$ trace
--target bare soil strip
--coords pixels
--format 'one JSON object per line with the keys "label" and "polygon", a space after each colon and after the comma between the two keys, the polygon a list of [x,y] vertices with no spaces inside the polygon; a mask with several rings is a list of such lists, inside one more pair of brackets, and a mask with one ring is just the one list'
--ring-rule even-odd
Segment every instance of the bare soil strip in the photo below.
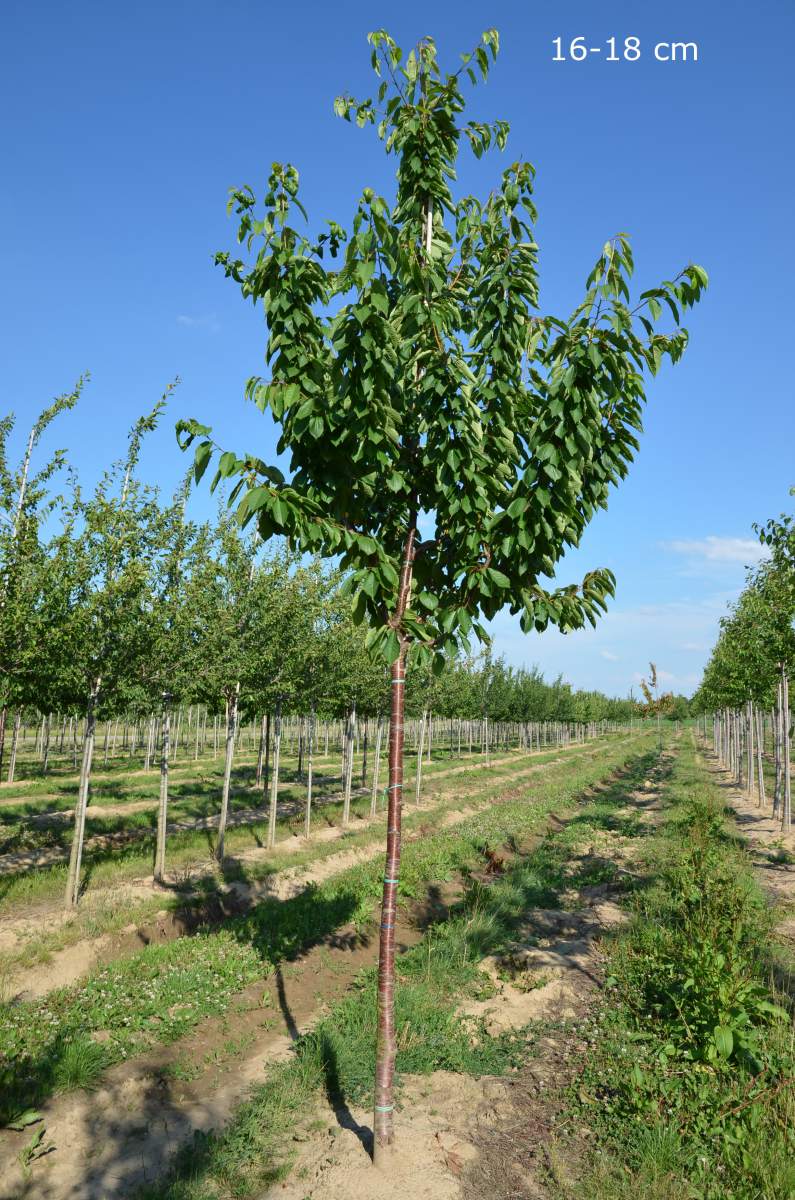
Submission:
{"label": "bare soil strip", "polygon": [[[478,1078],[447,1072],[405,1078],[398,1122],[399,1136],[388,1174],[373,1171],[368,1155],[370,1112],[354,1108],[350,1111],[320,1110],[317,1119],[328,1125],[328,1133],[312,1139],[300,1155],[288,1181],[266,1192],[266,1200],[402,1200],[408,1197],[435,1200],[551,1200],[570,1179],[577,1144],[587,1142],[589,1131],[564,1126],[562,1094],[588,1038],[586,1019],[593,1010],[603,979],[602,937],[625,919],[621,908],[610,897],[616,886],[601,884],[568,891],[565,909],[529,911],[514,948],[508,954],[483,960],[482,970],[499,987],[496,997],[468,1005],[464,1013],[486,1017],[491,1032],[526,1029],[535,1049],[532,1060],[514,1074]],[[572,875],[594,860],[613,863],[622,872],[632,875],[636,846],[618,834],[607,831],[575,851],[569,863]],[[656,822],[660,792],[651,778],[641,790],[628,793],[626,812],[639,811],[644,825]]]}
{"label": "bare soil strip", "polygon": [[[358,970],[377,959],[377,939],[347,927],[327,936],[314,948],[242,992],[226,1016],[204,1020],[188,1037],[107,1071],[98,1090],[55,1097],[43,1107],[47,1138],[57,1148],[38,1162],[27,1181],[17,1158],[30,1134],[0,1130],[0,1200],[102,1200],[129,1195],[141,1183],[161,1178],[172,1155],[197,1132],[223,1127],[262,1073],[264,1065],[289,1052],[290,1042],[311,1025],[348,986]],[[511,1109],[516,1078],[479,1080],[439,1074],[409,1081],[400,1121],[401,1145],[412,1152],[403,1161],[398,1150],[393,1174],[375,1177],[363,1144],[370,1113],[320,1111],[332,1132],[322,1138],[310,1137],[291,1180],[272,1193],[293,1200],[422,1196],[431,1200],[462,1195],[468,1173],[483,1159],[477,1144],[485,1128]],[[600,937],[622,917],[604,885],[566,894],[566,909],[530,911],[514,951],[506,959],[484,961],[484,973],[498,980],[499,993],[481,1010],[494,1028],[515,1028],[567,1014],[576,1019],[589,1005],[601,975]],[[588,861],[613,855],[625,870],[628,851],[623,839],[607,834],[592,838],[571,857],[572,875]],[[398,936],[404,948],[418,940],[427,912],[423,906],[403,917]],[[557,1072],[542,1038],[539,1043],[538,1087],[543,1090],[544,1071]],[[279,882],[279,894],[288,896],[307,883],[307,875],[290,879],[286,872]],[[455,884],[442,887],[442,905],[459,893]],[[464,811],[446,814],[450,824],[464,819]],[[561,829],[563,822],[550,816],[546,828]],[[438,920],[440,898],[429,889]],[[541,834],[535,834],[523,850],[538,844]],[[330,873],[332,864],[317,864]]]}
{"label": "bare soil strip", "polygon": [[[160,909],[143,921],[127,923],[117,934],[97,933],[51,953],[44,961],[24,969],[10,971],[2,981],[6,995],[22,1000],[42,995],[54,989],[75,982],[95,966],[136,952],[143,945],[191,933],[196,924],[196,917],[177,910]],[[319,884],[355,865],[371,861],[384,851],[380,839],[369,843],[330,854],[314,863],[277,869],[261,880],[250,883],[235,881],[220,887],[216,903],[220,905],[220,916],[243,911],[264,898],[288,899],[312,884]],[[39,936],[44,922],[50,930],[75,919],[73,914],[61,908],[37,906],[35,911],[3,922],[0,932],[0,952],[11,952],[30,938]],[[511,800],[528,777],[558,764],[563,760],[555,759],[517,771],[504,781],[508,790],[439,814],[433,827],[447,829],[470,818],[483,808]],[[256,847],[233,856],[237,864],[261,860],[264,855],[296,852],[310,844],[329,844],[344,837],[347,832],[336,825],[314,833],[310,843],[297,836],[280,841],[271,851]],[[131,909],[155,896],[168,894],[169,889],[186,882],[173,876],[162,889],[151,877],[114,889],[103,889],[102,900],[107,903],[109,893],[115,903],[128,905]],[[427,796],[419,807],[412,805],[410,811],[427,811],[429,819],[447,793],[440,790]],[[374,819],[358,817],[354,832],[363,832],[384,820],[383,813]],[[211,859],[193,866],[191,874],[199,878],[211,864]],[[404,835],[407,842],[424,836],[424,827]],[[490,776],[484,776],[484,784],[491,783]]]}

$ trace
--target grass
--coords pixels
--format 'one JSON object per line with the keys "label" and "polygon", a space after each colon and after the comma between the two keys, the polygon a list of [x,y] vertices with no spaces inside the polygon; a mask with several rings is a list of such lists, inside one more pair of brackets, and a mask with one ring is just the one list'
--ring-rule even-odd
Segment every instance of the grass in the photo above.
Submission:
{"label": "grass", "polygon": [[795,1193],[795,1057],[791,1018],[771,979],[771,913],[752,873],[750,860],[728,822],[720,794],[689,747],[676,763],[665,789],[665,823],[649,849],[650,885],[638,893],[634,921],[615,941],[610,952],[610,988],[591,1053],[577,1086],[581,1118],[594,1125],[600,1151],[574,1194],[594,1200],[622,1200],[641,1195],[649,1200],[790,1200]]}
{"label": "grass", "polygon": [[[226,1012],[236,993],[257,978],[266,978],[273,967],[342,925],[367,922],[381,891],[382,864],[380,860],[358,865],[286,901],[266,898],[244,916],[229,920],[222,929],[204,929],[196,936],[165,944],[152,944],[130,957],[93,972],[81,984],[59,989],[34,1002],[0,1006],[0,1085],[5,1115],[36,1104],[55,1089],[57,1067],[71,1044],[88,1044],[97,1033],[109,1030],[113,1035],[100,1043],[103,1067],[183,1035],[205,1016]],[[429,881],[442,881],[482,860],[483,847],[505,844],[539,827],[549,813],[566,810],[583,790],[638,756],[641,737],[629,745],[605,747],[598,756],[569,762],[566,777],[545,779],[531,802],[526,795],[486,809],[451,830],[442,830],[406,845],[400,891],[403,898],[421,895]]]}
{"label": "grass", "polygon": [[[396,1000],[398,1096],[400,1074],[420,1075],[442,1070],[478,1075],[501,1075],[531,1056],[538,1031],[524,1030],[491,1037],[480,1023],[461,1018],[460,1008],[467,999],[482,998],[488,983],[478,965],[484,957],[507,949],[530,908],[558,904],[561,889],[570,883],[565,868],[573,850],[597,831],[608,829],[634,780],[642,780],[656,754],[635,755],[627,777],[615,782],[596,802],[587,803],[563,832],[548,835],[526,855],[520,852],[504,874],[487,885],[474,881],[448,921],[430,927],[421,942],[399,958]],[[300,1039],[290,1060],[269,1067],[265,1080],[223,1133],[198,1136],[178,1158],[169,1179],[139,1192],[140,1200],[222,1200],[261,1195],[264,1188],[286,1177],[293,1159],[296,1130],[309,1134],[323,1126],[317,1112],[325,1099],[337,1112],[367,1101],[371,1093],[374,1067],[376,974],[373,968],[361,973],[356,985],[311,1032]]]}
{"label": "grass", "polygon": [[[87,817],[85,860],[93,887],[108,864],[124,876],[126,863],[138,875],[151,871],[157,811],[157,775],[154,771],[142,784],[140,771],[117,776],[110,784],[92,785],[92,803],[121,805],[145,800],[152,806],[144,811]],[[76,782],[64,783],[71,795],[30,800],[27,793],[24,803],[0,806],[0,854],[48,849],[67,851],[71,841],[72,823],[62,812],[75,804]],[[170,783],[169,823],[217,817],[221,782],[219,768],[209,772],[202,763],[186,765],[182,774]],[[304,787],[289,764],[281,772],[278,830],[282,837],[291,835],[297,823],[303,828]],[[322,763],[316,769],[312,827],[338,823],[342,806],[338,774],[322,775]],[[254,764],[237,766],[234,774],[229,813],[266,807],[266,799],[250,782]],[[212,849],[212,834],[207,830],[175,830],[169,837],[169,859],[178,861],[188,854],[204,856]],[[452,768],[463,767],[462,776],[481,777],[485,764],[477,757],[456,760],[439,754],[433,763],[424,765],[425,792]],[[227,833],[229,849],[262,845],[267,826],[263,819],[253,819]],[[1,877],[0,900],[14,900],[17,880],[35,877],[38,888],[44,884],[50,868],[33,871],[23,864],[17,873],[11,871]],[[538,766],[557,756],[557,749],[526,756],[514,751],[496,758],[488,774],[498,778],[513,770],[517,761],[530,757]],[[369,812],[369,794],[353,796],[352,813],[355,818]],[[588,743],[567,748],[567,754],[589,748]],[[115,844],[106,845],[93,839],[116,838]],[[414,775],[408,758],[407,788]],[[129,845],[120,845],[119,837],[129,836]]]}
{"label": "grass", "polygon": [[[169,839],[169,861],[172,870],[183,864],[187,876],[185,887],[176,886],[175,893],[135,900],[135,916],[139,922],[162,909],[179,909],[197,892],[199,898],[233,880],[254,884],[270,876],[281,867],[302,867],[347,849],[364,847],[382,839],[380,822],[357,833],[355,824],[338,842],[298,843],[286,863],[282,851],[262,854],[257,861],[239,862],[233,858],[257,830],[250,827],[227,832],[228,857],[222,869],[214,864],[205,867],[198,879],[190,872],[197,867],[197,854],[208,851],[207,841],[197,843],[197,835],[177,834]],[[151,871],[151,860],[132,846],[116,859],[90,867],[91,890],[85,896],[80,909],[54,928],[27,937],[19,947],[0,956],[6,971],[23,969],[48,960],[51,954],[86,937],[116,931],[129,923],[130,898],[126,896],[120,901],[107,894],[108,888]],[[460,807],[465,794],[469,803],[485,804],[498,798],[506,786],[518,786],[526,770],[529,776],[550,762],[551,753],[526,759],[513,757],[501,770],[493,769],[486,774],[481,766],[455,775],[455,793],[433,807],[435,816]],[[61,901],[66,881],[66,866],[59,866],[0,880],[0,896],[5,888],[5,913],[38,904]],[[549,773],[566,774],[575,760],[600,755],[609,747],[616,748],[616,742],[592,743],[558,765],[549,767]],[[409,803],[403,820],[407,831],[429,819],[428,809],[417,810]],[[369,811],[369,800],[353,800],[352,813]],[[280,831],[284,838],[291,836],[289,825],[283,817]],[[426,805],[433,794],[429,788],[425,794]]]}

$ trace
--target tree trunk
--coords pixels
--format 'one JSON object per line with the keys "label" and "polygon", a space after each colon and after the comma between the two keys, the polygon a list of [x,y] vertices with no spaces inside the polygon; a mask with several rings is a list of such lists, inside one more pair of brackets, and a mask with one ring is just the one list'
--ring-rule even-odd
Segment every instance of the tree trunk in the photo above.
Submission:
{"label": "tree trunk", "polygon": [[363,736],[363,752],[361,774],[361,784],[362,788],[366,787],[368,754],[369,728],[369,717],[365,717]]}
{"label": "tree trunk", "polygon": [[[389,740],[389,772],[386,859],[382,895],[377,994],[377,1032],[375,1077],[373,1161],[376,1167],[384,1166],[389,1147],[394,1140],[393,1101],[394,1068],[397,1048],[396,1041],[394,994],[395,984],[395,926],[401,850],[404,731],[406,642],[402,642],[399,653],[391,667],[391,702]],[[410,523],[406,539],[394,620],[401,621],[410,599],[416,530],[416,517]]]}
{"label": "tree trunk", "polygon": [[265,729],[265,741],[264,762],[262,782],[264,792],[267,796],[270,774],[270,756],[271,734],[271,720],[270,713],[266,714]]}
{"label": "tree trunk", "polygon": [[375,817],[377,813],[377,801],[378,783],[381,751],[383,728],[383,721],[380,715],[377,724],[371,790],[371,795],[370,814],[371,818]]}
{"label": "tree trunk", "polygon": [[237,714],[240,686],[238,682],[227,703],[227,719],[226,748],[221,810],[219,824],[216,857],[219,862],[223,862],[225,835],[227,822],[232,768],[234,752]]}
{"label": "tree trunk", "polygon": [[773,805],[773,815],[777,816],[779,812],[781,803],[782,764],[781,745],[781,680],[778,681],[776,703],[773,710],[773,725],[774,747],[775,775]]}
{"label": "tree trunk", "polygon": [[345,736],[346,753],[345,764],[342,823],[343,829],[349,826],[354,758],[354,734],[356,718],[356,709],[354,704],[351,709]]}
{"label": "tree trunk", "polygon": [[150,718],[148,727],[146,747],[146,751],[144,761],[144,769],[147,773],[150,768],[152,755],[154,748],[154,739],[155,717],[154,713]]}
{"label": "tree trunk", "polygon": [[757,770],[759,790],[758,799],[758,807],[763,807],[766,803],[766,793],[763,768],[764,764],[763,748],[764,746],[764,710],[758,707],[756,715],[756,725],[757,735],[756,740]]}
{"label": "tree trunk", "polygon": [[421,799],[422,774],[423,764],[423,755],[427,724],[428,720],[428,711],[424,710],[421,718],[418,737],[415,783],[415,805],[419,808]]}
{"label": "tree trunk", "polygon": [[19,738],[21,719],[21,710],[17,707],[14,720],[7,778],[7,783],[13,783],[14,781],[17,753]]}
{"label": "tree trunk", "polygon": [[154,872],[155,881],[162,884],[164,880],[165,868],[166,838],[168,802],[169,744],[170,736],[170,711],[167,703],[163,707],[162,722],[161,759],[160,787],[156,852]]}
{"label": "tree trunk", "polygon": [[260,736],[257,762],[255,778],[255,786],[260,787],[262,780],[262,776],[266,735],[266,714],[263,714],[261,722]]}
{"label": "tree trunk", "polygon": [[379,943],[377,1035],[374,1114],[374,1162],[376,1166],[382,1165],[387,1147],[394,1141],[393,1109],[393,1085],[396,1044],[394,1001],[395,973],[395,925],[401,849],[405,680],[405,655],[402,651],[392,666],[391,678],[392,688],[389,736],[389,773],[386,859],[382,898],[380,939]]}
{"label": "tree trunk", "polygon": [[88,803],[91,769],[93,756],[96,724],[95,712],[101,681],[99,676],[93,684],[88,703],[82,762],[78,794],[75,810],[73,831],[65,902],[67,908],[77,907],[80,893],[80,877],[85,833],[86,811]]}
{"label": "tree trunk", "polygon": [[52,714],[47,714],[45,718],[43,747],[42,754],[42,773],[46,776],[48,772],[50,749]]}
{"label": "tree trunk", "polygon": [[281,701],[277,699],[274,715],[273,762],[268,822],[267,848],[274,848],[276,841],[277,812],[278,798],[279,772],[282,730]]}
{"label": "tree trunk", "polygon": [[782,816],[782,832],[789,833],[791,826],[791,782],[790,759],[790,719],[788,685],[788,676],[785,669],[782,675],[782,726],[783,748],[783,793]]}
{"label": "tree trunk", "polygon": [[307,786],[304,837],[309,840],[311,830],[311,812],[313,777],[313,753],[315,733],[315,711],[313,706],[309,717],[307,735]]}

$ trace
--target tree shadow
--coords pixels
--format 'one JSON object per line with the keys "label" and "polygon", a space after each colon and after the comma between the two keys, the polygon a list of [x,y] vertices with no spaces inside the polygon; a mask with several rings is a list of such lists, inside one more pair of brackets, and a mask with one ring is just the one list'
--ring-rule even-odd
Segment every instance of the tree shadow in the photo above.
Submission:
{"label": "tree shadow", "polygon": [[283,1016],[289,1034],[292,1041],[296,1041],[300,1038],[300,1033],[287,1000],[284,982],[284,978],[281,966],[277,965],[274,974],[276,984],[279,1006]]}
{"label": "tree shadow", "polygon": [[321,1033],[317,1041],[318,1052],[323,1075],[326,1097],[340,1127],[354,1133],[368,1155],[372,1157],[374,1142],[373,1130],[357,1122],[346,1101],[340,1080],[336,1051],[330,1039],[325,1033]]}

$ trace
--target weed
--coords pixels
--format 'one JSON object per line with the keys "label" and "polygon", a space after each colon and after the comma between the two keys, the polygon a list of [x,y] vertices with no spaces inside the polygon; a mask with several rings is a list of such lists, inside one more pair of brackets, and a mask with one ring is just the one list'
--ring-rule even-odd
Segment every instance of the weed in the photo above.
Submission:
{"label": "weed", "polygon": [[43,1127],[35,1132],[30,1140],[20,1152],[18,1156],[24,1179],[29,1178],[31,1162],[44,1156],[55,1149],[54,1143],[45,1140],[47,1130]]}
{"label": "weed", "polygon": [[161,1075],[167,1078],[171,1078],[183,1082],[191,1082],[200,1076],[202,1072],[202,1068],[197,1064],[183,1059],[177,1059],[162,1068]]}
{"label": "weed", "polygon": [[65,1043],[54,1067],[52,1077],[55,1091],[67,1091],[77,1089],[90,1089],[95,1085],[106,1064],[106,1057],[101,1046],[83,1037],[78,1037],[73,1041]]}

